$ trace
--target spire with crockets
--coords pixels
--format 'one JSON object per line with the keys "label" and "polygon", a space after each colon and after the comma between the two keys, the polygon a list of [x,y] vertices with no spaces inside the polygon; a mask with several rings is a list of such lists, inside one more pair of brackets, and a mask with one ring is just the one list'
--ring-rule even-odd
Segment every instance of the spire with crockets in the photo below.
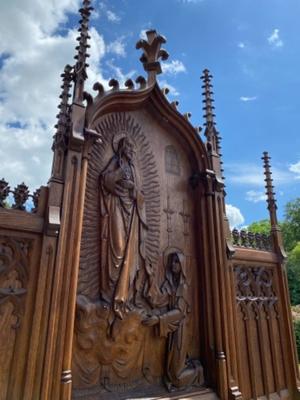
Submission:
{"label": "spire with crockets", "polygon": [[271,169],[270,162],[271,157],[269,156],[268,152],[265,151],[262,158],[263,162],[264,171],[265,179],[266,184],[265,184],[267,200],[268,208],[270,215],[271,227],[276,227],[278,223],[277,218],[277,207],[274,189]]}
{"label": "spire with crockets", "polygon": [[81,15],[80,26],[78,30],[81,34],[76,38],[79,43],[76,47],[77,53],[74,58],[76,59],[76,63],[74,67],[74,87],[73,102],[78,104],[82,104],[84,97],[84,83],[87,78],[87,74],[86,69],[88,65],[86,61],[89,56],[87,49],[91,46],[87,43],[90,38],[88,30],[89,28],[89,20],[91,12],[94,9],[91,6],[91,0],[83,0],[82,9],[81,7],[79,11]]}
{"label": "spire with crockets", "polygon": [[277,214],[277,207],[274,189],[271,168],[270,161],[271,157],[269,156],[268,152],[264,151],[262,156],[264,170],[265,180],[265,185],[267,200],[266,198],[270,217],[271,230],[271,234],[273,239],[273,243],[274,249],[279,255],[283,260],[287,257],[284,249],[282,236],[280,227],[278,223]]}
{"label": "spire with crockets", "polygon": [[67,130],[69,126],[70,121],[69,120],[70,116],[69,115],[69,106],[68,101],[71,96],[70,92],[72,77],[72,68],[70,65],[66,65],[63,74],[61,74],[63,81],[61,86],[62,90],[60,97],[61,101],[57,108],[61,109],[57,115],[58,122],[55,126],[56,130],[52,147],[53,152],[57,147],[62,147],[64,151],[66,147],[67,135]]}
{"label": "spire with crockets", "polygon": [[211,81],[212,77],[208,69],[205,69],[201,78],[203,82],[202,89],[204,90],[202,94],[204,97],[203,104],[204,102],[204,108],[203,106],[205,122],[204,124],[206,127],[204,134],[207,139],[207,144],[206,142],[208,152],[211,162],[211,167],[216,173],[218,178],[222,180],[226,179],[222,175],[223,171],[222,166],[223,163],[221,159],[222,154],[220,153],[221,149],[221,138],[218,131],[217,131],[215,122],[214,105],[213,107],[214,100],[212,97],[213,94]]}

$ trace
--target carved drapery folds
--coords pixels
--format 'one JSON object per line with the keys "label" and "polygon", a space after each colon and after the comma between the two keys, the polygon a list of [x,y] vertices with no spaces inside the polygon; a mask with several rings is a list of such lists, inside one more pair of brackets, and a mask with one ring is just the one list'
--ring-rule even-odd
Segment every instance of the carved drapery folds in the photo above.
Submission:
{"label": "carved drapery folds", "polygon": [[16,239],[1,236],[0,239],[0,341],[1,345],[0,354],[0,398],[6,398],[6,393],[8,385],[17,332],[24,310],[24,296],[27,290],[28,274],[28,254],[30,242],[26,240]]}
{"label": "carved drapery folds", "polygon": [[[170,144],[170,138],[160,148],[161,156],[157,157],[152,148],[152,143],[132,114],[114,113],[102,118],[91,128],[102,135],[103,141],[92,146],[90,154],[81,250],[81,254],[73,365],[74,387],[74,396],[87,395],[93,391],[122,393],[133,390],[161,391],[166,390],[182,390],[203,384],[203,373],[199,358],[199,350],[190,350],[196,342],[194,331],[198,332],[198,325],[192,319],[192,312],[200,306],[193,304],[195,289],[192,276],[196,276],[194,251],[191,242],[191,201],[187,199],[187,191],[191,190],[188,181],[190,174],[188,161],[183,161],[176,146]],[[168,220],[168,230],[161,231],[161,222],[167,208],[177,207]],[[175,197],[171,195],[175,187],[182,187]],[[161,183],[164,178],[169,188],[163,188]]]}
{"label": "carved drapery folds", "polygon": [[[113,255],[120,258],[117,265],[124,266],[123,259],[126,251],[130,249],[126,244],[132,229],[136,229],[138,237],[142,240],[135,252],[143,259],[144,266],[149,276],[152,272],[150,270],[156,266],[159,255],[160,217],[160,196],[158,184],[158,173],[150,145],[138,124],[131,118],[126,118],[124,114],[118,114],[104,118],[95,129],[103,136],[103,143],[96,143],[91,152],[87,188],[87,200],[85,210],[81,256],[81,278],[79,284],[79,292],[92,298],[96,299],[101,291],[99,277],[99,264],[109,262],[99,258],[102,251],[106,254],[106,241],[108,232],[116,240],[115,245],[119,247],[120,253]],[[124,155],[124,146],[126,142],[133,146],[131,151],[135,152],[133,159],[129,162]],[[109,257],[113,252],[112,243],[109,243],[110,249]],[[117,281],[111,276],[107,276],[108,280]],[[137,264],[142,267],[140,259]],[[99,249],[101,244],[103,250]]]}

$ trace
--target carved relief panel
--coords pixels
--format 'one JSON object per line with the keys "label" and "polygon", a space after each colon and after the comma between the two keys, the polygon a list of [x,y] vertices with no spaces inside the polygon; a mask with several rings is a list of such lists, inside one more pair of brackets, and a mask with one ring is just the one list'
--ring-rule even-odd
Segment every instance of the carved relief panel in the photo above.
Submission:
{"label": "carved relief panel", "polygon": [[0,352],[0,399],[6,399],[9,381],[11,374],[13,356],[14,356],[15,345],[18,329],[22,321],[22,317],[24,312],[24,297],[27,291],[28,273],[28,251],[30,242],[26,240],[16,239],[9,237],[0,236],[0,341],[1,345]]}
{"label": "carved relief panel", "polygon": [[199,276],[194,234],[194,196],[188,182],[192,173],[190,161],[176,133],[163,129],[145,112],[111,114],[101,118],[95,128],[103,136],[103,142],[95,145],[92,150],[89,167],[82,242],[73,367],[74,385],[74,398],[99,393],[109,398],[109,392],[121,393],[131,391],[144,392],[151,384],[151,390],[182,390],[203,384],[203,373],[199,357],[199,321],[193,315],[199,315]]}

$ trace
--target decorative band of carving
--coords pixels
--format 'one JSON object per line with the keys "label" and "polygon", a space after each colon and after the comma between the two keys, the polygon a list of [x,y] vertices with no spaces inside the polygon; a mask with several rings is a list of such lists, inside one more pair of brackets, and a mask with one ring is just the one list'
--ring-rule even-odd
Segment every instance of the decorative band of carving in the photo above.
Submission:
{"label": "decorative band of carving", "polygon": [[64,384],[68,384],[72,382],[72,371],[70,370],[64,370],[66,371],[62,371],[61,378],[61,382]]}
{"label": "decorative band of carving", "polygon": [[244,307],[254,307],[255,311],[264,307],[265,311],[274,309],[278,301],[278,298],[275,292],[273,281],[274,270],[272,268],[268,268],[261,266],[250,266],[244,265],[242,266],[235,266],[234,270],[236,281],[236,297],[237,303]]}
{"label": "decorative band of carving", "polygon": [[238,229],[233,229],[232,231],[232,235],[233,245],[239,247],[249,248],[266,251],[272,251],[272,239],[270,235],[262,234],[258,233],[248,232],[244,230],[239,231]]}

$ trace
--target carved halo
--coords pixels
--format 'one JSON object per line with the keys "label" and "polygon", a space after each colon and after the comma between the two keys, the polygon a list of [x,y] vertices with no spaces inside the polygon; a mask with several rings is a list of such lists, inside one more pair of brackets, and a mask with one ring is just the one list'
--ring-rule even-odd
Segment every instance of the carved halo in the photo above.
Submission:
{"label": "carved halo", "polygon": [[128,137],[127,133],[123,131],[120,132],[114,135],[112,142],[112,146],[115,153],[117,153],[120,140],[121,140]]}
{"label": "carved halo", "polygon": [[99,292],[99,268],[100,252],[99,248],[100,238],[99,215],[99,175],[103,170],[113,155],[117,150],[119,141],[125,137],[134,143],[136,151],[135,157],[141,178],[141,190],[144,194],[146,217],[148,228],[145,243],[145,250],[147,262],[147,266],[150,267],[154,275],[158,264],[160,244],[160,181],[155,158],[151,145],[141,127],[133,117],[124,113],[113,113],[102,117],[96,121],[94,129],[103,136],[103,141],[100,143],[95,143],[91,151],[87,180],[86,196],[88,200],[85,205],[81,251],[80,271],[79,280],[79,293],[84,295],[91,299],[97,299]]}

